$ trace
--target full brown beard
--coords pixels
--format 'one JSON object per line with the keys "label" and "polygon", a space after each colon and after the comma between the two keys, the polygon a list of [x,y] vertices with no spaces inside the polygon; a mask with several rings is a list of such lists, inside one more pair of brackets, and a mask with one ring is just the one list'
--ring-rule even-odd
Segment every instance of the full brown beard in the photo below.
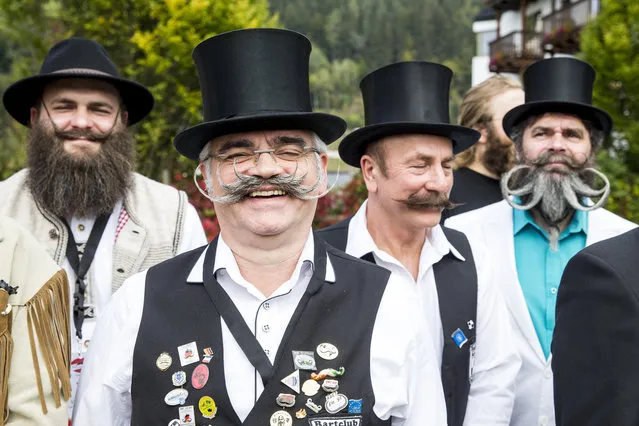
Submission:
{"label": "full brown beard", "polygon": [[[60,218],[89,217],[110,213],[118,201],[122,199],[133,184],[132,175],[135,159],[134,138],[127,129],[114,131],[105,138],[99,138],[101,146],[97,153],[84,155],[71,155],[64,150],[63,143],[69,134],[48,129],[38,121],[30,132],[27,154],[28,173],[27,184],[36,202]],[[93,139],[90,132],[83,132],[87,138]],[[82,131],[74,131],[74,135],[79,136]]]}
{"label": "full brown beard", "polygon": [[482,159],[482,163],[487,170],[499,177],[500,177],[514,166],[514,149],[512,144],[508,144],[501,140],[495,130],[492,124],[487,127],[487,141],[485,150]]}

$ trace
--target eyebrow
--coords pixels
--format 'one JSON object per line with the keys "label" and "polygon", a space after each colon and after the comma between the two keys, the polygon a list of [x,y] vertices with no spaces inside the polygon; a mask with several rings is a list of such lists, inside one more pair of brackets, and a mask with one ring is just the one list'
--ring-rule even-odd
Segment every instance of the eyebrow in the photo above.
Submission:
{"label": "eyebrow", "polygon": [[[54,98],[50,103],[54,104],[58,103],[68,105],[77,105],[77,101],[70,98],[61,97],[59,98]],[[103,108],[116,109],[113,105],[109,103],[101,101],[95,101],[93,102],[89,102],[88,106],[94,108]]]}
{"label": "eyebrow", "polygon": [[232,140],[225,141],[217,152],[218,154],[222,154],[232,149],[239,148],[252,148],[254,145],[250,140],[246,139],[232,139]]}
{"label": "eyebrow", "polygon": [[[417,160],[421,160],[426,162],[431,163],[435,160],[435,157],[433,156],[422,153],[417,153],[416,155],[406,160],[406,163]],[[440,163],[446,163],[451,162],[455,160],[455,156],[454,155],[443,158]]]}
{"label": "eyebrow", "polygon": [[298,145],[301,147],[303,147],[307,145],[307,141],[300,137],[296,137],[283,135],[284,136],[279,136],[275,138],[272,142],[270,141],[272,145],[284,145],[291,144]]}
{"label": "eyebrow", "polygon": [[[576,134],[581,137],[585,136],[584,135],[584,130],[579,128],[573,127],[562,127],[562,134],[565,134],[569,132],[572,132]],[[545,132],[551,132],[554,130],[550,127],[544,126],[534,126],[531,132],[540,131],[538,130]]]}

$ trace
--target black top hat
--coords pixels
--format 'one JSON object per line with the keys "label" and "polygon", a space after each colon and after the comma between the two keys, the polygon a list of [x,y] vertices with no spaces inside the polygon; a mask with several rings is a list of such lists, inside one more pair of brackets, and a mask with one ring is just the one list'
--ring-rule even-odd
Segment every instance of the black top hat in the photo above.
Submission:
{"label": "black top hat", "polygon": [[309,62],[311,43],[305,36],[293,31],[277,29],[247,29],[228,32],[209,38],[195,47],[192,55],[197,69],[202,93],[204,122],[181,132],[174,138],[174,145],[178,152],[191,159],[197,160],[202,149],[213,138],[227,134],[263,130],[312,130],[327,144],[336,140],[345,132],[346,124],[342,118],[328,114],[312,112],[309,85]]}
{"label": "black top hat", "polygon": [[3,102],[6,109],[17,121],[28,127],[30,120],[30,110],[41,96],[45,86],[55,80],[67,78],[86,78],[106,81],[116,87],[128,112],[128,124],[132,125],[144,118],[152,109],[154,104],[154,99],[150,91],[143,86],[133,81],[122,78],[107,52],[98,42],[88,39],[74,37],[59,42],[50,49],[42,65],[39,74],[19,80],[7,88],[3,96]]}
{"label": "black top hat", "polygon": [[470,128],[450,124],[449,115],[449,89],[453,73],[450,69],[440,64],[418,61],[391,64],[374,71],[363,78],[360,84],[365,110],[365,126],[354,131],[345,137],[339,145],[339,154],[343,161],[352,166],[359,167],[361,158],[368,144],[388,136],[406,134],[427,134],[447,137],[453,140],[453,153],[458,153],[472,146],[480,138],[480,133]]}
{"label": "black top hat", "polygon": [[506,133],[510,136],[514,126],[531,116],[552,112],[564,113],[574,115],[592,122],[594,126],[606,134],[610,133],[613,124],[610,116],[604,111],[591,105],[592,101],[592,90],[596,74],[594,70],[588,63],[574,58],[562,57],[540,60],[530,65],[525,71],[523,75],[525,95],[525,103],[512,109],[504,116],[503,127]]}

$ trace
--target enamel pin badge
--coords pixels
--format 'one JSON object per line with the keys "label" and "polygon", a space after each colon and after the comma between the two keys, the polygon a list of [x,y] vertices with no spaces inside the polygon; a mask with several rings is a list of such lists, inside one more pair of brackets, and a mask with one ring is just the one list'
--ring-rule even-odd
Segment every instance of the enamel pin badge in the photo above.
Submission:
{"label": "enamel pin badge", "polygon": [[197,362],[200,360],[196,342],[191,342],[184,345],[177,347],[181,366],[183,367]]}
{"label": "enamel pin badge", "polygon": [[462,348],[468,341],[467,337],[465,335],[462,330],[458,328],[451,336],[455,343],[459,348]]}

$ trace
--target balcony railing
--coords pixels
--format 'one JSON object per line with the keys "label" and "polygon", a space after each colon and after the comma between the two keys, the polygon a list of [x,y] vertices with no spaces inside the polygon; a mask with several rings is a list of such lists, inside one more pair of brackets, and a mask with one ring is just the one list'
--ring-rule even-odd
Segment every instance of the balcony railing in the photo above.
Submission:
{"label": "balcony railing", "polygon": [[549,15],[542,18],[544,38],[543,43],[544,50],[555,53],[575,53],[579,48],[579,35],[582,29],[590,20],[594,14],[591,5],[591,0],[581,0],[574,3],[568,4],[563,8]]}
{"label": "balcony railing", "polygon": [[490,68],[490,72],[504,72],[517,73],[531,63],[540,59],[543,57],[542,40],[543,34],[532,31],[520,31],[512,32],[490,43],[490,57],[491,55]]}
{"label": "balcony railing", "polygon": [[520,0],[484,0],[484,4],[488,7],[490,7],[496,10],[518,10],[521,4]]}

